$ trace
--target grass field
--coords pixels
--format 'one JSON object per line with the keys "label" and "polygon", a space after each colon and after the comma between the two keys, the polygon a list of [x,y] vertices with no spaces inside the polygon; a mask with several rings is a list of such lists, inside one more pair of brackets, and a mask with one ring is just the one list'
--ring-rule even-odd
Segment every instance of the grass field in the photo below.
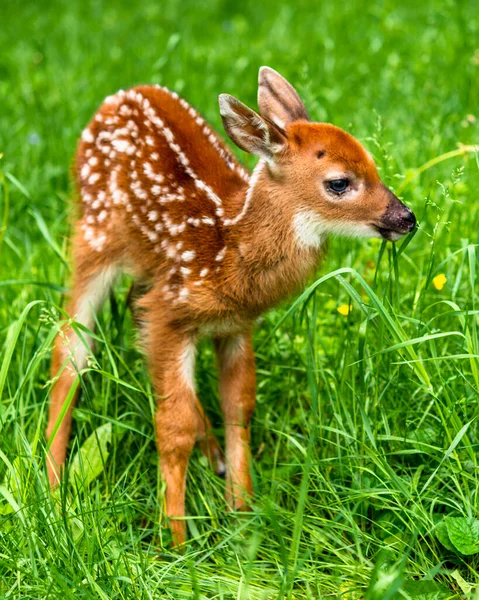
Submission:
{"label": "grass field", "polygon": [[[167,2],[80,0],[41,2],[3,0],[0,10],[0,338],[0,598],[225,599],[319,598],[368,599],[479,599],[479,421],[479,271],[479,157],[471,146],[479,143],[479,14],[475,0],[334,3],[208,0],[201,4],[188,0]],[[140,83],[162,83],[184,95],[222,133],[217,104],[217,93],[229,92],[255,107],[257,69],[266,63],[295,83],[315,120],[332,122],[357,135],[375,156],[383,179],[413,208],[420,222],[417,233],[396,245],[334,239],[309,293],[267,314],[255,332],[258,373],[258,401],[253,426],[254,502],[251,514],[227,514],[223,498],[224,482],[211,473],[197,452],[190,463],[187,499],[189,541],[182,553],[168,549],[168,531],[161,527],[162,502],[152,421],[155,401],[124,298],[130,282],[124,278],[99,319],[97,358],[83,376],[81,400],[76,410],[70,455],[78,472],[78,450],[98,461],[95,431],[105,450],[85,486],[71,482],[52,495],[46,481],[44,432],[49,391],[49,355],[69,283],[70,165],[79,133],[106,94]],[[201,348],[198,369],[198,390],[221,438],[222,431],[212,350],[206,342]]]}

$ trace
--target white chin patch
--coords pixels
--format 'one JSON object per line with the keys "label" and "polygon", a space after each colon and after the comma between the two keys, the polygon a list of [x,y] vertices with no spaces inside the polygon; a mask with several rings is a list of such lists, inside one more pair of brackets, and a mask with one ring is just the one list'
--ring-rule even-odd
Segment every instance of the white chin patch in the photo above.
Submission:
{"label": "white chin patch", "polygon": [[381,234],[373,227],[367,224],[361,223],[350,223],[347,222],[343,223],[333,223],[329,225],[329,232],[338,235],[345,237],[350,237],[354,238],[361,237],[369,237],[382,238]]}
{"label": "white chin patch", "polygon": [[394,242],[399,240],[399,239],[403,238],[405,234],[393,232],[392,231],[389,235],[389,240]]}
{"label": "white chin patch", "polygon": [[311,248],[319,248],[325,240],[328,234],[334,234],[347,237],[381,237],[380,233],[370,225],[361,223],[336,222],[328,222],[315,212],[311,210],[301,210],[296,213],[293,218],[293,228],[298,245]]}

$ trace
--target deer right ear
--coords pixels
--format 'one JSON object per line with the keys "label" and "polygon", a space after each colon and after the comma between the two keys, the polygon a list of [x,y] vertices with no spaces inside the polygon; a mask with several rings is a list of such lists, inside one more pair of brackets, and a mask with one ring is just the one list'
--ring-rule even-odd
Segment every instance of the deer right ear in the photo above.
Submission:
{"label": "deer right ear", "polygon": [[299,120],[310,120],[309,116],[304,104],[299,95],[294,88],[287,80],[274,70],[269,67],[264,66],[260,68],[258,78],[258,105],[262,116],[272,121],[281,128],[285,128],[290,123]]}
{"label": "deer right ear", "polygon": [[232,96],[223,93],[219,97],[220,113],[225,131],[234,143],[240,148],[245,151],[270,161],[283,149],[286,143],[286,134],[273,123],[265,119]]}

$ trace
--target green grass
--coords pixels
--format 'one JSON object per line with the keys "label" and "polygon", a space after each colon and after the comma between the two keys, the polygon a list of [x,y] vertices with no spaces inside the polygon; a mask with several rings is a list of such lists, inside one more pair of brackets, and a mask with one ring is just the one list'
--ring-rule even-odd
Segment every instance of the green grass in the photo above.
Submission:
{"label": "green grass", "polygon": [[[479,552],[461,553],[468,532],[447,548],[437,539],[436,523],[456,517],[479,518],[478,409],[479,377],[478,289],[479,159],[473,152],[448,155],[462,144],[479,144],[479,21],[476,1],[412,2],[229,2],[181,2],[80,0],[20,3],[2,0],[0,36],[0,344],[0,598],[206,598],[229,599],[303,598],[386,599],[479,598]],[[334,240],[311,291],[266,315],[255,333],[258,368],[258,400],[253,425],[254,510],[249,514],[227,515],[223,498],[224,482],[212,474],[196,452],[190,464],[187,498],[189,542],[182,554],[168,549],[168,531],[161,528],[162,496],[152,422],[155,400],[125,302],[129,281],[124,279],[99,319],[97,358],[83,378],[81,400],[76,411],[70,456],[74,456],[95,430],[112,435],[99,475],[86,487],[70,483],[52,495],[46,483],[44,433],[49,390],[49,354],[69,282],[68,240],[70,205],[69,168],[79,133],[105,95],[138,83],[162,83],[182,93],[221,132],[217,94],[226,91],[255,106],[257,68],[266,63],[278,69],[297,86],[315,120],[328,120],[353,132],[374,154],[384,179],[414,209],[421,223],[415,236],[395,246],[373,241]],[[221,439],[222,431],[212,350],[205,342],[198,357],[199,392]],[[435,290],[432,279],[442,272],[448,279],[442,290]],[[351,302],[353,310],[345,317],[336,308]]]}

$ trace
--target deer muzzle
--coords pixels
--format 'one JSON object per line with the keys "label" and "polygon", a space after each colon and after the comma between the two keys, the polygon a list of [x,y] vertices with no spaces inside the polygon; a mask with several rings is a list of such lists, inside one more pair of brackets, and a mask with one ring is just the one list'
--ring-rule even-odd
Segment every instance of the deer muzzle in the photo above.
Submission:
{"label": "deer muzzle", "polygon": [[413,230],[416,225],[416,218],[413,212],[392,193],[388,190],[389,199],[386,210],[374,226],[384,239],[391,241],[396,241]]}

